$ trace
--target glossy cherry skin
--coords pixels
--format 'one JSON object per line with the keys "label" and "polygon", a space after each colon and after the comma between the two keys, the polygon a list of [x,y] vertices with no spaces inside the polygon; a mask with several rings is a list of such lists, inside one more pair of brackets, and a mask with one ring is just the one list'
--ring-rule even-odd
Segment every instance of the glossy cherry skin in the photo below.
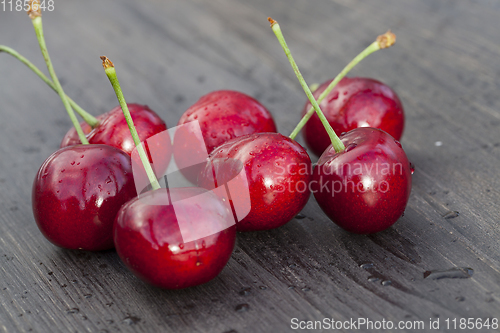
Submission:
{"label": "glossy cherry skin", "polygon": [[312,191],[320,207],[331,220],[344,229],[353,233],[366,234],[375,233],[386,229],[395,223],[404,212],[410,195],[412,182],[410,163],[400,143],[387,133],[379,129],[365,128],[356,128],[340,137],[346,148],[343,152],[338,153],[330,146],[321,156],[314,170],[311,185]]}
{"label": "glossy cherry skin", "polygon": [[[311,159],[303,147],[295,141],[278,133],[255,133],[230,140],[215,149],[209,156],[210,163],[202,173],[198,180],[200,186],[210,188],[213,181],[213,166],[224,169],[232,169],[232,166],[223,165],[226,163],[233,164],[237,160],[245,169],[250,195],[250,210],[247,216],[237,223],[237,231],[253,231],[273,229],[284,225],[303,209],[307,202],[310,195],[309,183],[311,178]],[[227,183],[236,172],[224,172],[215,171],[216,175],[217,186]]]}
{"label": "glossy cherry skin", "polygon": [[245,135],[262,132],[276,132],[276,126],[272,116],[266,108],[254,98],[240,92],[228,90],[214,91],[203,96],[193,105],[184,112],[177,125],[181,125],[193,121],[198,121],[204,138],[208,153],[212,152],[214,148],[231,139]]}
{"label": "glossy cherry skin", "polygon": [[[388,86],[378,81],[368,78],[350,78],[344,77],[320,104],[321,109],[337,135],[359,127],[370,127],[382,129],[399,141],[404,128],[404,112],[403,107],[396,93]],[[321,123],[317,114],[313,114],[305,126],[303,132],[306,145],[318,156],[322,154],[331,142],[326,131]],[[314,93],[316,99],[324,91],[332,80],[329,80],[321,85]],[[308,101],[302,110],[304,115],[309,109],[311,105]]]}
{"label": "glossy cherry skin", "polygon": [[34,181],[32,193],[32,204],[34,217],[40,230],[47,239],[57,246],[69,249],[81,249],[91,251],[103,250],[113,248],[113,242],[112,231],[114,220],[119,209],[124,203],[136,196],[136,191],[133,179],[130,158],[124,151],[105,145],[75,145],[60,149],[51,155],[41,166]]}
{"label": "glossy cherry skin", "polygon": [[[171,188],[168,194],[166,189],[150,191],[132,200],[123,206],[117,216],[114,227],[114,239],[117,252],[121,259],[134,274],[149,283],[160,288],[173,289],[178,289],[190,287],[205,283],[216,277],[226,265],[234,248],[236,237],[236,231],[235,222],[229,205],[213,193],[201,188]],[[184,217],[190,223],[188,231],[198,235],[193,240],[185,242],[186,234],[182,234],[179,215],[179,211],[183,211]],[[189,202],[192,198],[203,194],[203,200],[193,203]],[[180,210],[175,204],[186,199],[189,201]]]}
{"label": "glossy cherry skin", "polygon": [[[62,142],[61,140],[60,148],[66,147],[68,146],[81,144],[81,142],[74,126],[72,126],[68,131],[63,138]],[[80,123],[80,125],[84,133],[88,138],[88,134],[92,131],[92,127],[84,121]],[[95,118],[100,122],[105,118],[108,116],[108,112],[103,114],[99,115]]]}
{"label": "glossy cherry skin", "polygon": [[[82,123],[82,128],[87,135],[89,143],[94,144],[104,144],[112,146],[122,150],[130,155],[135,147],[131,134],[120,106],[118,106],[108,112],[97,117],[100,121],[99,125],[89,132],[90,126],[86,124]],[[152,110],[147,105],[133,104],[127,104],[137,131],[141,142],[156,134],[166,130],[167,127],[164,121]],[[80,142],[80,141],[73,127],[66,134],[61,143],[61,147],[68,146]]]}

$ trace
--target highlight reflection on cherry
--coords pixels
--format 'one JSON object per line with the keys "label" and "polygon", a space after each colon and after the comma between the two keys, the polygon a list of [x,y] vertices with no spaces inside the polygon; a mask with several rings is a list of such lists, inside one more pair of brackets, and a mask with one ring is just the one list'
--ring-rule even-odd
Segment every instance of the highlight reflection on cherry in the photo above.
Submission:
{"label": "highlight reflection on cherry", "polygon": [[39,228],[46,238],[54,244],[63,248],[95,251],[113,248],[112,229],[114,220],[118,211],[123,204],[136,196],[136,192],[133,179],[130,158],[124,151],[107,145],[77,145],[61,148],[50,156],[41,166],[34,181],[32,195],[32,204],[34,217]]}
{"label": "highlight reflection on cherry", "polygon": [[[100,122],[95,129],[91,129],[89,125],[84,122],[81,123],[82,128],[88,139],[89,143],[94,144],[104,144],[112,146],[122,150],[130,155],[135,147],[132,137],[120,106],[118,106],[110,111],[97,117]],[[163,132],[167,129],[165,122],[152,110],[147,105],[133,104],[127,104],[133,120],[141,142],[156,134]],[[81,143],[73,126],[67,133],[63,139],[60,146],[63,147]]]}
{"label": "highlight reflection on cherry", "polygon": [[236,227],[228,198],[224,199],[209,191],[199,188],[172,188],[150,191],[130,201],[119,210],[114,226],[114,239],[117,252],[121,259],[134,274],[149,283],[158,287],[170,289],[179,289],[197,285],[210,281],[220,273],[227,263],[234,248],[236,237]]}
{"label": "highlight reflection on cherry", "polygon": [[241,92],[228,90],[221,90],[211,92],[203,96],[182,115],[177,125],[182,125],[194,121],[198,121],[200,125],[206,145],[209,154],[217,147],[228,140],[245,135],[262,132],[276,132],[276,126],[273,118],[269,111],[259,102],[255,99]]}
{"label": "highlight reflection on cherry", "polygon": [[319,205],[328,217],[338,225],[348,231],[363,234],[379,232],[393,225],[404,212],[411,192],[412,174],[410,163],[400,143],[384,131],[377,129],[364,127],[355,129],[339,137],[347,148],[338,154],[331,146],[322,154],[314,171],[311,186],[314,195]]}
{"label": "highlight reflection on cherry", "polygon": [[[349,131],[359,127],[368,127],[379,128],[388,133],[396,139],[400,140],[404,127],[404,112],[403,107],[396,93],[388,86],[374,79],[358,77],[352,78],[344,77],[319,105],[329,123],[337,134]],[[313,114],[304,127],[303,134],[307,145],[316,155],[320,156],[330,144],[328,135],[317,114]],[[316,99],[325,90],[332,80],[329,80],[318,87],[314,94]],[[311,105],[308,101],[302,110],[304,115]]]}
{"label": "highlight reflection on cherry", "polygon": [[310,195],[309,182],[311,178],[311,162],[309,156],[303,147],[295,141],[278,133],[255,133],[230,140],[215,149],[209,156],[210,162],[200,176],[198,181],[200,186],[210,188],[213,184],[213,176],[215,168],[217,186],[220,186],[234,177],[236,172],[232,170],[236,160],[240,163],[245,170],[250,194],[251,209],[247,216],[237,223],[237,231],[252,231],[273,229],[281,226],[288,222],[303,209]]}

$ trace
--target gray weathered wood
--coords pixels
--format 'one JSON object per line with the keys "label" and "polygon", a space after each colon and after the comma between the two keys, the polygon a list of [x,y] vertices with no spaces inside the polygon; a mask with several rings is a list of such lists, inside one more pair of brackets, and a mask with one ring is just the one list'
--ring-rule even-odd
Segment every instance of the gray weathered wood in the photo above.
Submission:
{"label": "gray weathered wood", "polygon": [[[66,92],[92,114],[104,113],[118,103],[100,66],[99,55],[106,54],[114,61],[128,102],[147,103],[173,127],[182,113],[202,95],[210,91],[225,88],[240,90],[257,98],[272,111],[281,132],[288,135],[298,121],[305,97],[265,18],[271,16],[278,21],[308,83],[330,79],[379,34],[391,28],[399,37],[395,46],[366,58],[350,75],[374,77],[394,87],[405,105],[407,124],[402,144],[416,169],[412,194],[404,217],[389,230],[370,236],[350,235],[329,221],[312,198],[304,210],[305,219],[295,219],[282,228],[266,232],[241,234],[232,259],[219,277],[205,285],[181,291],[162,291],[146,285],[130,274],[114,252],[88,253],[58,249],[46,241],[36,227],[31,210],[31,184],[38,167],[56,148],[70,124],[58,96],[22,65],[8,55],[0,55],[0,332],[108,332],[123,331],[152,332],[280,332],[290,330],[290,318],[305,320],[368,318],[372,320],[424,320],[427,329],[429,318],[450,318],[500,318],[500,228],[500,182],[498,165],[500,161],[500,43],[499,2],[492,0],[473,1],[391,0],[276,0],[68,1],[55,1],[55,11],[44,14],[44,26],[49,50]],[[0,11],[0,44],[10,45],[44,69],[32,26],[25,13]],[[424,279],[424,271],[469,266],[476,272],[470,279]],[[441,217],[449,211],[461,212],[455,219]],[[360,268],[360,264],[373,263],[373,268]],[[379,277],[379,282],[368,281],[369,276]],[[380,283],[385,280],[393,281],[388,287]]]}

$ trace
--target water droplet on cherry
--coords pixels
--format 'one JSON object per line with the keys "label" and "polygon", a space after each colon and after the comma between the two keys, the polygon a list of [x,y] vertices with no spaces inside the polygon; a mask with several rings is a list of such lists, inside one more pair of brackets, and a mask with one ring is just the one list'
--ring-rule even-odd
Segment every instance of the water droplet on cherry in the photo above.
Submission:
{"label": "water droplet on cherry", "polygon": [[350,144],[345,148],[345,152],[348,152],[354,149],[357,145],[358,144],[353,143],[351,144]]}
{"label": "water droplet on cherry", "polygon": [[331,98],[329,98],[328,102],[331,102],[337,99],[338,99],[339,95],[338,91],[336,91]]}

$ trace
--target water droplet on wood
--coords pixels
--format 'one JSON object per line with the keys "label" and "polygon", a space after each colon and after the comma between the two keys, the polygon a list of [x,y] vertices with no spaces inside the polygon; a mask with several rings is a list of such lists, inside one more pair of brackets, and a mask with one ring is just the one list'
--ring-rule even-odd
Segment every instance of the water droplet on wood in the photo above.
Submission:
{"label": "water droplet on wood", "polygon": [[457,211],[450,211],[442,215],[443,218],[448,219],[452,219],[457,217],[461,214]]}
{"label": "water droplet on wood", "polygon": [[236,312],[245,312],[249,310],[249,305],[247,304],[240,304],[236,306],[235,309]]}
{"label": "water droplet on wood", "polygon": [[454,279],[457,278],[461,279],[473,277],[472,276],[474,272],[473,268],[461,267],[457,267],[446,270],[436,270],[428,271],[424,272],[424,279],[429,279],[436,280],[448,278]]}
{"label": "water droplet on wood", "polygon": [[251,288],[250,287],[246,287],[239,291],[239,295],[243,296],[247,296],[250,295],[251,291]]}
{"label": "water droplet on wood", "polygon": [[66,314],[74,314],[79,313],[79,308],[72,308],[68,310],[67,309]]}
{"label": "water droplet on wood", "polygon": [[123,322],[129,325],[133,325],[141,321],[142,320],[138,317],[130,315],[129,315],[123,319]]}

